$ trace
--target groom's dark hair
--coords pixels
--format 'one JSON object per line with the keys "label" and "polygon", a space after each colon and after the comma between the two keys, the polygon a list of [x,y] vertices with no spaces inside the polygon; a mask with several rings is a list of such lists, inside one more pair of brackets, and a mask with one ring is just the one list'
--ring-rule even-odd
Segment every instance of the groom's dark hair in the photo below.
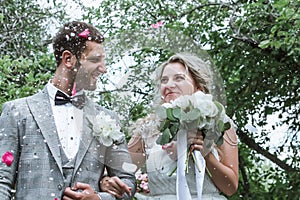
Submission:
{"label": "groom's dark hair", "polygon": [[[84,52],[86,47],[86,41],[91,41],[96,42],[101,44],[104,40],[104,38],[102,34],[94,27],[83,22],[76,21],[72,21],[67,23],[61,28],[53,39],[53,49],[57,65],[58,67],[62,60],[62,53],[66,50],[70,51],[71,53],[75,55],[78,60],[80,59],[82,52]],[[88,29],[87,33],[80,37],[80,33],[82,33]]]}

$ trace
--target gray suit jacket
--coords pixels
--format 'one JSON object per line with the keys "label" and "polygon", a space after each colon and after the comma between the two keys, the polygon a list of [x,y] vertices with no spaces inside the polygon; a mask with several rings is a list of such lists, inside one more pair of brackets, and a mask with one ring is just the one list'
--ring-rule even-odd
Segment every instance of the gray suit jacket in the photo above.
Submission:
{"label": "gray suit jacket", "polygon": [[[15,195],[16,199],[26,199],[30,200],[35,199],[48,200],[61,199],[64,188],[70,185],[64,185],[64,178],[62,168],[61,152],[59,148],[60,144],[47,90],[46,87],[44,90],[32,96],[8,102],[3,105],[2,113],[0,119],[0,156],[10,150],[14,156],[14,161],[12,165],[8,166],[1,162],[0,167],[0,200],[8,200]],[[87,115],[96,115],[101,110],[113,116],[113,113],[88,100],[83,110],[83,129],[82,138],[76,160],[74,172],[71,185],[77,182],[83,182],[91,185],[100,195],[102,199],[116,199],[113,196],[107,193],[100,192],[99,185],[100,180],[106,167],[109,176],[117,176],[123,180],[128,186],[132,187],[132,192],[135,192],[135,178],[134,174],[124,170],[122,166],[125,163],[131,163],[131,159],[127,149],[127,145],[125,140],[117,144],[117,148],[107,147],[101,144],[93,135],[92,130],[87,119]],[[125,195],[124,199],[132,199]]]}

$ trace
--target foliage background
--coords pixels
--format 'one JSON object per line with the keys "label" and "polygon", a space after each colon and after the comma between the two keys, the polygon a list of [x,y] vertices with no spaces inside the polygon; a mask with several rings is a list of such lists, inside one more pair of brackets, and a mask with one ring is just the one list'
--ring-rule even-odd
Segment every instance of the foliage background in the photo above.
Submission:
{"label": "foliage background", "polygon": [[[65,13],[71,8],[77,8],[82,11],[76,18],[93,24],[102,30],[107,39],[108,56],[106,65],[111,66],[109,74],[102,78],[103,83],[93,95],[101,104],[118,112],[122,118],[125,129],[133,122],[148,113],[154,97],[153,69],[173,52],[183,46],[186,38],[191,38],[193,44],[205,47],[219,72],[226,90],[226,107],[228,115],[233,118],[238,128],[237,133],[240,139],[239,150],[239,191],[228,199],[298,199],[300,194],[300,153],[299,118],[300,106],[299,102],[300,38],[300,2],[292,0],[241,0],[237,1],[177,0],[164,1],[158,0],[109,0],[82,2],[77,0],[64,2],[52,0],[36,2],[36,1],[1,0],[0,25],[0,88],[1,94],[0,105],[9,100],[30,95],[41,89],[51,76],[55,69],[55,63],[49,49],[53,27],[58,27],[75,15]],[[155,39],[158,31],[164,32],[163,37],[168,30],[185,38],[169,38],[163,43],[170,44],[166,49]],[[128,53],[137,40],[145,33],[153,37],[138,40],[151,43]],[[150,25],[163,20],[163,27],[153,30]],[[113,46],[126,47],[125,49],[109,48]],[[131,58],[131,62],[125,62],[126,56]],[[121,76],[118,80],[110,77]],[[179,41],[180,45],[171,46]],[[191,49],[187,44],[185,49]],[[123,45],[116,45],[121,41]]]}

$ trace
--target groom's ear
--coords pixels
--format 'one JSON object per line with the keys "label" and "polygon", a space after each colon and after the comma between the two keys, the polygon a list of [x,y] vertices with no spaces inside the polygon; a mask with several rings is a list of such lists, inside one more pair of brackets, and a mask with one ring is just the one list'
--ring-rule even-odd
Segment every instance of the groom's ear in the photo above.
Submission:
{"label": "groom's ear", "polygon": [[62,56],[62,63],[66,68],[71,69],[75,66],[76,60],[75,56],[68,50],[64,50],[66,51],[63,51]]}

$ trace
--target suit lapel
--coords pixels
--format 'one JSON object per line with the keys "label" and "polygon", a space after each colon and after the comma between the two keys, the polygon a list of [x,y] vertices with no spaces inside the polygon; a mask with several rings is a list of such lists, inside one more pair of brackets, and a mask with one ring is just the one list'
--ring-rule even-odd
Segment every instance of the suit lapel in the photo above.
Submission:
{"label": "suit lapel", "polygon": [[94,104],[91,100],[87,100],[87,102],[83,109],[83,132],[82,132],[80,144],[76,160],[75,167],[75,172],[77,171],[79,167],[82,162],[84,157],[90,146],[94,138],[94,137],[92,133],[92,128],[88,119],[88,117],[94,116],[95,118],[96,114],[96,110],[94,106]]}
{"label": "suit lapel", "polygon": [[60,151],[60,147],[59,149],[60,143],[58,137],[57,130],[54,119],[52,109],[50,103],[49,96],[46,88],[45,86],[44,90],[31,97],[27,98],[27,103],[35,120],[43,135],[56,162],[62,174],[63,174],[62,167],[62,163]]}

